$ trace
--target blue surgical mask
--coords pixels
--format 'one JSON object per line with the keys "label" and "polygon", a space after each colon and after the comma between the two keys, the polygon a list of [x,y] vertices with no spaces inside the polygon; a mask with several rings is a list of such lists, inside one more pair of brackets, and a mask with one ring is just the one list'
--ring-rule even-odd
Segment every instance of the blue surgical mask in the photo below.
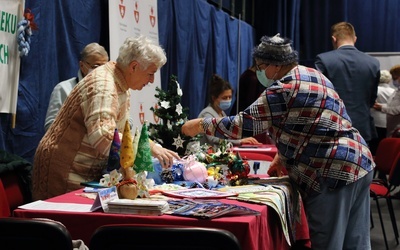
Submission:
{"label": "blue surgical mask", "polygon": [[265,69],[263,70],[256,70],[256,74],[257,78],[262,85],[267,88],[268,87],[275,81],[274,79],[270,79],[266,77],[265,70]]}
{"label": "blue surgical mask", "polygon": [[230,108],[231,106],[231,100],[221,100],[219,104],[219,106],[222,110],[226,110]]}

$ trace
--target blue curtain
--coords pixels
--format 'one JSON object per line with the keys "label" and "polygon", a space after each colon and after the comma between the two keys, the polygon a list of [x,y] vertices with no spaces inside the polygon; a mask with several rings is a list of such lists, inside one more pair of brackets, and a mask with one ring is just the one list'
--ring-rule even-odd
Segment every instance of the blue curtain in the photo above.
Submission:
{"label": "blue curtain", "polygon": [[189,108],[189,118],[195,118],[207,104],[208,81],[213,73],[218,74],[231,83],[236,91],[239,74],[251,65],[251,51],[255,44],[255,30],[247,23],[230,17],[229,15],[204,1],[170,0],[158,0],[159,34],[160,44],[166,49],[168,61],[166,65],[161,69],[162,87],[166,89],[170,75],[176,75],[183,91],[182,105]]}
{"label": "blue curtain", "polygon": [[332,50],[330,27],[337,22],[346,21],[351,23],[355,27],[357,38],[356,47],[360,50],[366,52],[396,52],[400,51],[400,22],[397,20],[400,12],[400,1],[396,0],[387,0],[383,1],[377,0],[339,0],[331,1],[309,0],[302,0],[301,4],[300,31],[300,40],[301,48],[300,53],[302,64],[309,66],[314,66],[314,61],[317,54],[326,51]]}
{"label": "blue curtain", "polygon": [[16,128],[11,128],[12,119],[10,114],[0,114],[1,127],[0,148],[23,157],[32,162],[37,145],[44,133],[43,125],[50,95],[53,88],[60,81],[76,76],[78,69],[79,53],[85,45],[91,42],[98,42],[108,47],[108,0],[86,1],[80,1],[48,0],[44,1],[26,0],[25,7],[33,12],[35,22],[40,29],[34,31],[31,40],[31,49],[27,57],[22,58],[21,62],[16,121]]}

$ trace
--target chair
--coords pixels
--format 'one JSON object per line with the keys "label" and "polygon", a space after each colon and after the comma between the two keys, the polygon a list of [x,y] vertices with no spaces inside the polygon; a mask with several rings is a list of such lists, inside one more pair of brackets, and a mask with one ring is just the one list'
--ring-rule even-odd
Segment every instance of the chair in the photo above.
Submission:
{"label": "chair", "polygon": [[5,151],[1,150],[0,151],[0,217],[8,217],[12,215],[13,210],[17,208],[17,207],[26,203],[31,202],[31,176],[32,164],[23,158]]}
{"label": "chair", "polygon": [[[387,203],[389,213],[391,221],[397,244],[399,244],[399,235],[392,202],[393,197],[391,193],[396,187],[400,185],[400,138],[386,138],[379,143],[375,159],[377,172],[378,170],[381,178],[373,180],[370,186],[370,195],[376,204],[386,247],[388,249],[388,244],[379,201],[381,199],[385,199]],[[371,214],[371,228],[374,227]]]}
{"label": "chair", "polygon": [[386,179],[387,175],[389,175],[392,165],[397,155],[397,154],[400,150],[400,138],[396,138],[388,137],[390,138],[385,138],[381,140],[376,151],[374,158],[376,165],[375,171],[380,173],[380,178]]}
{"label": "chair", "polygon": [[3,230],[0,234],[0,244],[2,249],[15,250],[23,249],[60,250],[72,250],[73,246],[71,237],[67,229],[59,222],[43,218],[34,219],[10,217],[0,218],[0,226]]}
{"label": "chair", "polygon": [[156,250],[162,249],[167,250],[240,250],[241,247],[236,237],[230,232],[225,230],[213,228],[189,227],[172,227],[150,226],[141,226],[125,224],[108,224],[100,227],[94,232],[90,241],[89,250],[127,249]]}

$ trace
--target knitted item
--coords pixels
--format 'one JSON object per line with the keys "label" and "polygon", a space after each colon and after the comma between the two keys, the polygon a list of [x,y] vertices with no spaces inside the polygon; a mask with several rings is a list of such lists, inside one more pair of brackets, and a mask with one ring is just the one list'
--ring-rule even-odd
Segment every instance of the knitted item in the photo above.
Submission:
{"label": "knitted item", "polygon": [[281,38],[279,33],[273,37],[262,36],[261,42],[258,46],[253,49],[253,57],[261,60],[264,64],[281,65],[287,65],[298,61],[298,55],[297,51],[293,50],[291,46],[292,41],[286,38]]}

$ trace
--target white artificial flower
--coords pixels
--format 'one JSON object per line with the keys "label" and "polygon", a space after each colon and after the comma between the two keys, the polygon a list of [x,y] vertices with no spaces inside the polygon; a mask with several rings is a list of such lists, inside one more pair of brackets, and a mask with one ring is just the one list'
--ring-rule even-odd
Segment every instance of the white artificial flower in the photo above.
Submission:
{"label": "white artificial flower", "polygon": [[180,135],[178,135],[178,138],[173,138],[174,142],[175,143],[172,143],[173,146],[174,144],[177,149],[179,149],[177,148],[182,147],[183,149],[183,144],[185,140],[181,139]]}
{"label": "white artificial flower", "polygon": [[182,113],[182,106],[180,103],[176,105],[176,113],[179,115],[183,114]]}
{"label": "white artificial flower", "polygon": [[183,93],[178,82],[179,81],[176,81],[177,85],[177,94],[180,96],[182,96]]}
{"label": "white artificial flower", "polygon": [[172,125],[169,119],[167,122],[167,128],[171,130],[172,129]]}
{"label": "white artificial flower", "polygon": [[168,109],[170,107],[170,103],[167,101],[163,101],[160,103],[163,108]]}

